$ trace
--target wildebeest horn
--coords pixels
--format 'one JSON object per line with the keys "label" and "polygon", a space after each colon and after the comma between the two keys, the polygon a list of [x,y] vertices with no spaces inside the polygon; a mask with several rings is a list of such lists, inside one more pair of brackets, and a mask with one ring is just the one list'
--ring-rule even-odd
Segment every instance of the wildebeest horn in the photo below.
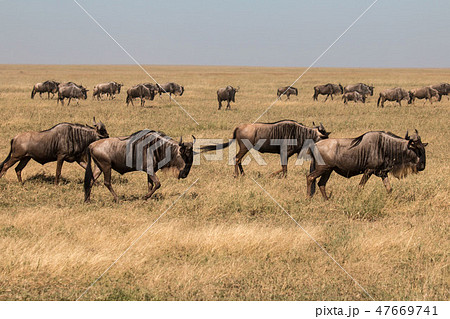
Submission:
{"label": "wildebeest horn", "polygon": [[96,125],[96,120],[94,115],[93,120],[94,125]]}
{"label": "wildebeest horn", "polygon": [[183,143],[182,138],[182,136],[180,136],[179,146],[180,145]]}
{"label": "wildebeest horn", "polygon": [[409,139],[409,135],[407,130],[405,137],[405,139]]}
{"label": "wildebeest horn", "polygon": [[323,125],[320,121],[320,129],[325,130]]}
{"label": "wildebeest horn", "polygon": [[314,121],[312,122],[313,126],[317,126],[316,125]]}
{"label": "wildebeest horn", "polygon": [[196,140],[196,139],[194,135],[192,135],[193,141],[194,144]]}
{"label": "wildebeest horn", "polygon": [[415,129],[415,132],[418,136],[418,131],[419,130]]}

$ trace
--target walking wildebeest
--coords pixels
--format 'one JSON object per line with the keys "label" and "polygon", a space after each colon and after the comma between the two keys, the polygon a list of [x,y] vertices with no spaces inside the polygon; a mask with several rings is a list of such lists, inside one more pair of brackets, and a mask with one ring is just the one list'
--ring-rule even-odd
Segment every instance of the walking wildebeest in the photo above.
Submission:
{"label": "walking wildebeest", "polygon": [[352,92],[356,91],[362,95],[367,96],[369,96],[367,95],[373,96],[373,92],[374,86],[361,83],[357,83],[359,84],[348,85],[344,87],[344,93]]}
{"label": "walking wildebeest", "polygon": [[281,95],[286,95],[288,101],[290,98],[290,94],[298,96],[298,89],[294,87],[287,86],[285,87],[278,88],[277,92],[277,96],[281,99]]}
{"label": "walking wildebeest", "polygon": [[409,104],[411,99],[410,94],[405,90],[399,87],[397,87],[392,89],[388,89],[380,93],[379,96],[377,103],[377,108],[380,104],[380,100],[381,102],[381,107],[384,107],[384,102],[387,101],[397,101],[401,107],[401,100],[405,99],[409,100],[408,101]]}
{"label": "walking wildebeest", "polygon": [[167,93],[169,94],[169,98],[171,101],[171,96],[172,94],[182,96],[184,92],[184,87],[178,84],[173,82],[169,82],[161,85],[157,83],[157,87],[160,97],[162,93]]}
{"label": "walking wildebeest", "polygon": [[433,85],[430,87],[438,91],[439,95],[438,101],[441,101],[442,95],[449,95],[450,93],[450,84],[448,83],[439,83],[441,84]]}
{"label": "walking wildebeest", "polygon": [[330,176],[333,171],[344,177],[349,178],[360,174],[364,174],[360,182],[360,187],[364,186],[372,174],[381,177],[388,193],[392,191],[388,177],[388,172],[399,179],[406,176],[410,173],[416,173],[425,169],[426,160],[425,151],[425,147],[429,143],[422,143],[421,139],[416,130],[414,135],[410,137],[407,132],[404,139],[389,132],[375,131],[368,132],[356,138],[342,138],[322,140],[316,143],[317,150],[320,155],[322,160],[322,165],[317,164],[317,159],[313,157],[311,165],[310,173],[307,177],[307,196],[313,196],[314,192],[316,179],[320,177],[318,184],[323,197],[328,200],[325,188],[327,182]]}
{"label": "walking wildebeest", "polygon": [[325,102],[330,96],[333,101],[333,95],[343,94],[344,90],[341,84],[339,82],[338,86],[337,84],[328,83],[328,84],[316,86],[314,88],[314,93],[313,98],[314,100],[318,100],[318,95],[327,95],[325,99]]}
{"label": "walking wildebeest", "polygon": [[353,101],[356,103],[359,101],[365,103],[366,98],[365,95],[363,95],[359,93],[356,91],[352,92],[345,93],[342,97],[343,101],[344,99],[344,104],[347,104],[348,101]]}
{"label": "walking wildebeest", "polygon": [[94,86],[93,93],[93,98],[97,96],[97,100],[100,100],[102,98],[102,94],[106,94],[108,98],[114,99],[115,97],[115,93],[120,94],[121,87],[124,85],[116,82],[107,82],[109,83],[104,83],[98,84]]}
{"label": "walking wildebeest", "polygon": [[145,102],[145,98],[152,100],[154,99],[155,93],[154,91],[149,89],[146,85],[142,84],[139,84],[132,87],[127,90],[127,95],[126,102],[127,106],[128,106],[130,102],[134,107],[133,99],[136,98],[140,98],[141,102],[141,106],[144,106]]}
{"label": "walking wildebeest", "polygon": [[84,168],[86,168],[86,161],[85,157],[87,148],[90,143],[100,139],[109,137],[104,124],[100,122],[96,123],[94,117],[94,128],[87,125],[64,123],[58,124],[47,130],[39,132],[26,132],[16,135],[11,141],[11,147],[10,152],[5,160],[0,165],[0,178],[17,162],[19,162],[15,169],[19,183],[22,183],[21,172],[31,158],[43,165],[49,162],[57,161],[55,184],[59,184],[62,166],[64,161],[71,163],[75,161]]}
{"label": "walking wildebeest", "polygon": [[[280,170],[271,175],[275,175],[282,172],[283,176],[287,177],[287,161],[293,154],[299,154],[306,140],[310,139],[314,142],[328,138],[330,133],[326,131],[322,124],[311,128],[307,127],[302,124],[292,120],[284,120],[272,123],[243,124],[235,128],[232,140],[223,144],[203,146],[200,151],[209,151],[226,148],[236,139],[239,149],[235,159],[235,178],[240,174],[245,175],[241,162],[244,156],[249,150],[245,143],[252,145],[247,145],[252,148],[257,145],[259,148],[256,150],[261,153],[271,153],[280,154],[282,167]],[[290,140],[290,143],[282,144],[284,139],[284,141]],[[293,141],[296,144],[290,145]],[[282,146],[287,148],[282,150]]]}
{"label": "walking wildebeest", "polygon": [[436,90],[428,86],[429,87],[425,87],[413,89],[408,92],[410,96],[410,100],[409,100],[408,104],[414,103],[415,99],[425,99],[424,105],[427,99],[428,100],[429,100],[432,105],[432,97],[436,97],[437,101],[439,98],[439,92]]}
{"label": "walking wildebeest", "polygon": [[227,101],[227,104],[226,109],[230,109],[230,102],[235,102],[235,96],[238,91],[239,91],[240,87],[235,88],[231,86],[228,86],[224,88],[219,88],[217,91],[217,97],[219,105],[218,109],[220,110],[222,106],[222,101]]}
{"label": "walking wildebeest", "polygon": [[71,99],[74,98],[77,100],[77,106],[79,103],[79,99],[87,99],[87,94],[88,90],[81,85],[78,85],[72,82],[66,82],[68,83],[60,84],[58,90],[58,96],[57,103],[58,105],[60,101],[63,106],[64,104],[64,99],[67,98],[69,99],[67,104],[69,107]]}
{"label": "walking wildebeest", "polygon": [[58,91],[59,82],[49,80],[41,83],[36,83],[33,87],[31,94],[31,99],[33,99],[36,93],[39,93],[39,96],[42,98],[41,94],[47,92],[48,98],[49,100],[50,98],[50,93],[52,93],[52,99],[54,96]]}
{"label": "walking wildebeest", "polygon": [[[116,202],[118,202],[118,197],[111,185],[111,168],[121,174],[134,171],[141,170],[147,172],[148,186],[148,192],[145,196],[146,200],[151,197],[161,184],[155,173],[160,169],[169,168],[175,168],[178,172],[178,177],[183,179],[187,177],[190,171],[193,161],[193,145],[195,138],[193,143],[182,143],[182,138],[178,143],[161,132],[145,130],[139,131],[127,137],[120,137],[110,138],[98,141],[91,144],[88,149],[87,164],[84,183],[85,195],[85,202],[89,202],[91,190],[93,184],[98,176],[94,178],[91,167],[91,158],[104,175],[104,184],[112,194]],[[127,152],[131,152],[133,158],[132,165],[127,165],[127,157],[131,155]],[[135,167],[141,163],[143,167]],[[137,160],[139,157],[142,161],[142,163]]]}

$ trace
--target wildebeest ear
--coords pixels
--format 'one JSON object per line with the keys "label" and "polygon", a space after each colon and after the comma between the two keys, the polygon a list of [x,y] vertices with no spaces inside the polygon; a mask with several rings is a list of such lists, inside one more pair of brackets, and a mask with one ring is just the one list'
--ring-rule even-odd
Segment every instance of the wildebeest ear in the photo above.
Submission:
{"label": "wildebeest ear", "polygon": [[183,145],[182,136],[180,136],[179,144],[181,147],[182,143]]}
{"label": "wildebeest ear", "polygon": [[94,127],[96,124],[96,120],[94,115],[93,120]]}
{"label": "wildebeest ear", "polygon": [[423,143],[423,146],[425,147],[430,143]]}
{"label": "wildebeest ear", "polygon": [[314,121],[312,122],[313,126],[317,126],[316,125]]}

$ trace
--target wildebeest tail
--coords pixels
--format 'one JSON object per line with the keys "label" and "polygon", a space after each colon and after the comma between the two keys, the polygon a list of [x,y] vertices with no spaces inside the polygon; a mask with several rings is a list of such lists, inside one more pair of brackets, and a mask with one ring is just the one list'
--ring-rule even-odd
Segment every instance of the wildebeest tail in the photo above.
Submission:
{"label": "wildebeest tail", "polygon": [[[315,171],[316,167],[316,165],[314,157],[312,155],[312,158],[310,166],[310,174]],[[313,196],[315,194],[316,188],[316,181],[314,180],[311,186],[311,193],[308,195]]]}
{"label": "wildebeest tail", "polygon": [[316,100],[318,95],[318,90],[315,86],[314,89],[313,100]]}
{"label": "wildebeest tail", "polygon": [[33,99],[36,93],[35,87],[33,85],[33,89],[31,93],[31,99]]}
{"label": "wildebeest tail", "polygon": [[381,99],[381,93],[377,101],[377,107],[378,107]]}
{"label": "wildebeest tail", "polygon": [[234,132],[233,133],[233,139],[225,143],[221,144],[210,145],[202,146],[200,149],[200,151],[208,152],[209,151],[218,150],[226,148],[233,143],[236,138],[236,133],[238,128],[235,128]]}
{"label": "wildebeest tail", "polygon": [[13,138],[10,143],[11,144],[10,151],[8,155],[4,161],[0,163],[0,172],[1,172],[5,163],[9,160],[10,160],[12,152],[12,150]]}
{"label": "wildebeest tail", "polygon": [[88,147],[87,154],[87,164],[85,172],[84,185],[85,197],[85,201],[88,199],[90,194],[93,177],[93,175],[91,163],[91,154],[89,149]]}

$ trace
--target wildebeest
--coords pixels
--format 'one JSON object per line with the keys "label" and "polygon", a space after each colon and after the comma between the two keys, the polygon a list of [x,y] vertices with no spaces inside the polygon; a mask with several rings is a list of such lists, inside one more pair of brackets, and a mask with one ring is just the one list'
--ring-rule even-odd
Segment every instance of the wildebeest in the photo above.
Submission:
{"label": "wildebeest", "polygon": [[169,83],[162,84],[157,84],[157,88],[160,96],[164,93],[168,93],[169,95],[169,99],[171,99],[171,96],[172,94],[182,96],[184,92],[184,87],[178,84],[173,82],[169,82]]}
{"label": "wildebeest", "polygon": [[427,86],[428,87],[425,87],[413,89],[408,92],[410,96],[410,100],[409,100],[408,104],[410,104],[414,102],[416,98],[419,99],[425,99],[425,100],[424,104],[428,99],[432,105],[432,97],[436,97],[437,101],[439,98],[439,92],[431,87]]}
{"label": "wildebeest", "polygon": [[155,93],[154,91],[149,89],[146,85],[142,84],[139,84],[132,87],[127,90],[127,95],[126,102],[127,106],[128,106],[130,102],[134,107],[133,99],[136,98],[140,98],[141,102],[141,106],[144,106],[145,102],[145,98],[152,100],[154,99]]}
{"label": "wildebeest", "polygon": [[41,83],[36,83],[33,87],[31,94],[31,99],[33,99],[36,93],[39,93],[39,96],[42,98],[41,94],[47,92],[48,98],[49,100],[50,98],[50,93],[52,93],[52,99],[54,96],[58,91],[59,82],[49,80]]}
{"label": "wildebeest", "polygon": [[449,95],[450,93],[450,84],[448,83],[439,83],[441,84],[433,85],[430,87],[438,91],[439,95],[438,101],[441,101],[442,95]]}
{"label": "wildebeest", "polygon": [[55,184],[59,183],[63,162],[76,162],[86,169],[86,161],[85,157],[87,148],[90,143],[100,139],[109,137],[105,125],[100,122],[96,123],[94,117],[94,127],[85,125],[66,123],[60,123],[49,129],[39,132],[28,132],[20,133],[11,140],[11,147],[10,152],[5,160],[0,165],[0,178],[4,175],[8,169],[12,167],[15,163],[19,162],[15,169],[19,183],[22,183],[21,172],[31,158],[43,165],[49,162],[57,161]]}
{"label": "wildebeest", "polygon": [[277,92],[277,96],[281,99],[281,95],[286,95],[288,101],[290,98],[290,94],[298,96],[298,89],[294,87],[287,86],[285,87],[278,88]]}
{"label": "wildebeest", "polygon": [[[235,159],[235,178],[240,174],[244,175],[244,171],[241,163],[244,156],[249,150],[245,143],[251,148],[258,145],[257,151],[263,153],[271,153],[280,154],[282,166],[280,170],[271,175],[275,175],[282,172],[283,177],[287,175],[287,161],[293,154],[299,154],[306,140],[310,139],[313,142],[328,138],[330,133],[326,131],[322,124],[311,128],[292,120],[283,120],[277,122],[269,123],[242,124],[235,128],[232,140],[223,144],[202,146],[201,151],[209,151],[226,148],[236,139],[239,149]],[[286,148],[282,152],[282,146]],[[282,143],[287,141],[287,145]]]}
{"label": "wildebeest", "polygon": [[345,93],[342,97],[343,101],[344,99],[344,104],[347,104],[348,101],[353,101],[356,103],[359,101],[365,103],[366,99],[365,95],[363,95],[359,93],[356,91],[352,92]]}
{"label": "wildebeest", "polygon": [[381,102],[381,107],[384,107],[384,102],[387,101],[397,101],[401,107],[401,100],[405,99],[409,101],[407,102],[410,103],[410,97],[409,93],[405,90],[399,87],[395,87],[397,88],[388,89],[380,93],[379,96],[377,103],[377,108],[380,104],[380,100]]}
{"label": "wildebeest", "polygon": [[325,99],[325,102],[330,96],[333,101],[333,95],[343,94],[344,90],[341,84],[336,84],[328,83],[324,85],[315,86],[314,89],[314,93],[313,98],[314,100],[318,100],[318,95],[327,95]]}
{"label": "wildebeest", "polygon": [[[85,202],[90,202],[90,197],[91,189],[96,177],[93,175],[91,167],[91,158],[104,175],[104,184],[112,194],[117,203],[118,197],[111,185],[111,168],[121,174],[134,171],[141,170],[147,172],[148,186],[148,192],[145,196],[146,200],[151,197],[161,184],[155,173],[160,169],[169,168],[175,168],[178,172],[178,177],[183,179],[187,177],[190,171],[193,161],[193,143],[183,143],[181,138],[179,142],[175,141],[161,132],[146,130],[140,131],[126,137],[118,137],[101,140],[93,143],[89,146],[87,156],[88,162],[86,170],[84,183],[85,195]],[[132,155],[132,163],[127,163],[127,157]],[[141,162],[136,159],[141,158]]]}
{"label": "wildebeest", "polygon": [[313,196],[314,192],[316,179],[320,177],[318,184],[323,197],[328,200],[325,188],[327,182],[330,176],[333,171],[344,177],[349,178],[360,174],[364,174],[360,182],[360,186],[363,187],[372,174],[381,177],[388,193],[392,190],[388,177],[388,172],[400,179],[411,173],[416,173],[425,169],[426,160],[425,147],[428,143],[422,143],[421,139],[416,130],[414,135],[410,137],[407,132],[404,139],[389,132],[377,131],[368,132],[356,138],[343,138],[322,140],[316,143],[316,149],[321,157],[321,164],[318,164],[317,158],[313,157],[310,173],[307,177],[307,196]]}
{"label": "wildebeest", "polygon": [[239,91],[240,87],[235,88],[231,86],[228,86],[224,88],[219,88],[217,91],[217,97],[219,105],[218,109],[220,110],[222,106],[222,101],[227,101],[227,104],[226,109],[230,109],[230,102],[235,102],[235,96],[238,91]]}
{"label": "wildebeest", "polygon": [[369,96],[373,96],[373,92],[374,86],[365,84],[363,83],[358,83],[356,84],[344,86],[344,93],[352,92],[356,91],[362,95],[366,96],[371,95]]}
{"label": "wildebeest", "polygon": [[124,85],[116,82],[107,82],[109,83],[104,83],[98,84],[94,86],[93,93],[93,98],[97,96],[97,100],[100,100],[102,98],[102,94],[106,94],[109,98],[113,99],[115,98],[115,94],[120,94],[121,87]]}
{"label": "wildebeest", "polygon": [[79,99],[87,99],[87,94],[88,90],[81,85],[78,85],[72,82],[66,82],[68,83],[60,84],[58,90],[58,96],[57,103],[58,105],[60,101],[63,106],[64,104],[64,99],[67,98],[69,99],[67,105],[70,105],[71,98],[75,98],[77,101],[77,106],[79,103]]}

